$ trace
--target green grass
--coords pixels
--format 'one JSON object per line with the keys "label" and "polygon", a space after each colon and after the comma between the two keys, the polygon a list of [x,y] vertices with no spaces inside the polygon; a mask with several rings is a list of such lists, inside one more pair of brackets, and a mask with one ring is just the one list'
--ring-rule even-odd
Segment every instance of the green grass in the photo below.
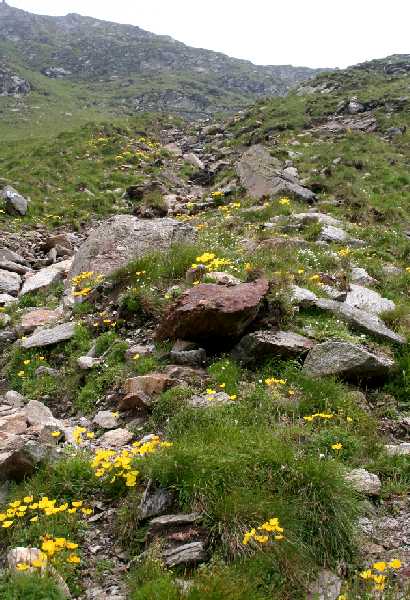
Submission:
{"label": "green grass", "polygon": [[0,577],[0,594],[3,600],[64,600],[65,596],[51,577],[42,577],[37,574],[21,574],[11,575],[7,574]]}

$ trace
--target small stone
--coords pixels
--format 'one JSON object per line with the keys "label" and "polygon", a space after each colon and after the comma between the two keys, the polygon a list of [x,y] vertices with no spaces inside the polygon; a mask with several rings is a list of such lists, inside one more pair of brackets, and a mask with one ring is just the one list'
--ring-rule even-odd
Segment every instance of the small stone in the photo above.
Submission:
{"label": "small stone", "polygon": [[13,390],[8,390],[10,391],[7,391],[4,397],[5,402],[14,408],[19,408],[23,407],[25,403],[25,399],[23,395],[18,392]]}
{"label": "small stone", "polygon": [[99,427],[103,429],[107,429],[108,430],[117,428],[118,422],[118,418],[110,411],[100,411],[94,416],[93,422]]}
{"label": "small stone", "polygon": [[96,358],[89,356],[82,356],[77,359],[77,364],[81,370],[89,370],[94,368],[97,366],[101,365],[101,360],[100,358]]}
{"label": "small stone", "polygon": [[206,274],[206,279],[211,281],[213,283],[220,285],[235,286],[240,284],[241,280],[226,272],[218,272],[214,271]]}
{"label": "small stone", "polygon": [[99,438],[99,444],[103,447],[110,447],[119,448],[124,446],[128,444],[133,438],[133,434],[126,429],[118,428],[107,432]]}
{"label": "small stone", "polygon": [[0,268],[0,293],[3,293],[13,295],[17,295],[20,289],[21,284],[22,280],[19,274],[4,270]]}
{"label": "small stone", "polygon": [[161,393],[176,383],[166,375],[161,373],[152,373],[152,374],[130,378],[125,381],[124,386],[125,396],[121,400],[119,406],[121,410],[125,410],[133,408],[138,408],[150,407],[152,403],[152,397]]}
{"label": "small stone", "polygon": [[369,472],[365,469],[361,468],[351,470],[345,477],[345,481],[351,484],[351,485],[357,492],[368,494],[366,495],[376,496],[380,495],[381,487],[381,481],[377,475]]}
{"label": "small stone", "polygon": [[139,508],[139,518],[143,520],[161,515],[167,512],[171,509],[174,499],[174,494],[165,488],[154,489],[151,482],[147,487],[143,495]]}
{"label": "small stone", "polygon": [[4,200],[7,213],[14,216],[25,216],[27,212],[28,206],[28,200],[10,185],[6,185],[3,189],[0,194],[0,195]]}
{"label": "small stone", "polygon": [[206,560],[206,555],[204,543],[200,540],[179,546],[164,549],[162,553],[162,557],[166,566],[170,568],[182,565],[187,566],[193,566]]}
{"label": "small stone", "polygon": [[223,392],[218,392],[213,394],[194,395],[187,401],[190,407],[196,408],[205,408],[213,406],[225,405],[234,404],[234,402],[227,393]]}

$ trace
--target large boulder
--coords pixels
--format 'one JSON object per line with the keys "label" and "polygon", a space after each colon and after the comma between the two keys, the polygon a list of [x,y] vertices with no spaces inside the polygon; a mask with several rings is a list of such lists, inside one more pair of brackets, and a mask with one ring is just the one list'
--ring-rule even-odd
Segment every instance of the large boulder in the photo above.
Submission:
{"label": "large boulder", "polygon": [[157,339],[182,339],[203,342],[229,338],[233,339],[238,338],[255,319],[257,315],[263,299],[268,292],[269,286],[267,280],[261,279],[251,283],[245,283],[232,287],[227,287],[214,284],[201,284],[192,288],[182,295],[170,308],[162,320],[157,331]]}
{"label": "large boulder", "polygon": [[314,302],[315,306],[323,310],[329,311],[354,328],[369,334],[383,341],[393,342],[403,344],[406,340],[401,336],[388,328],[382,320],[377,315],[369,313],[364,310],[350,306],[344,302],[340,302],[320,298]]}
{"label": "large boulder", "polygon": [[23,216],[27,213],[28,205],[28,200],[24,197],[16,190],[10,185],[5,186],[0,194],[0,196],[4,199],[5,203],[6,212],[12,215],[18,215]]}
{"label": "large boulder", "polygon": [[234,349],[232,354],[235,359],[247,364],[257,362],[266,358],[272,357],[279,357],[284,358],[295,357],[302,354],[307,354],[314,345],[313,341],[296,333],[285,331],[278,331],[274,332],[268,331],[256,331],[245,336]]}
{"label": "large boulder", "polygon": [[284,171],[279,160],[271,156],[268,151],[264,146],[258,144],[253,146],[246,151],[242,156],[236,167],[240,180],[242,185],[252,197],[260,199],[266,196],[291,195],[305,201],[312,202],[315,198],[315,194],[307,188],[301,185],[298,179],[290,174]]}
{"label": "large boulder", "polygon": [[69,279],[81,273],[92,271],[99,274],[108,275],[129,262],[155,250],[166,251],[175,243],[189,243],[195,240],[195,230],[188,225],[169,218],[142,220],[130,215],[118,215],[106,221],[91,232],[87,239],[80,247],[74,258],[73,264],[69,275]]}
{"label": "large boulder", "polygon": [[310,351],[304,363],[303,370],[309,375],[313,377],[319,377],[327,375],[337,375],[345,377],[366,378],[375,378],[384,377],[391,373],[395,367],[395,361],[381,352],[377,354],[366,349],[365,347],[348,342],[332,341],[328,341],[317,345]]}

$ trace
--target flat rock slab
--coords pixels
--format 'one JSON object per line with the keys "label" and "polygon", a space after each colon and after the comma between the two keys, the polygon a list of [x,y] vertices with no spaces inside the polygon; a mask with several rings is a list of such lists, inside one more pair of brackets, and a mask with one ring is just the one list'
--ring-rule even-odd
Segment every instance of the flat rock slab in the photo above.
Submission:
{"label": "flat rock slab", "polygon": [[368,333],[381,340],[403,344],[407,341],[404,338],[388,328],[378,316],[357,308],[352,307],[345,303],[324,299],[317,299],[314,304],[320,309],[329,311],[353,327],[363,332]]}
{"label": "flat rock slab", "polygon": [[104,275],[109,275],[119,268],[124,266],[130,261],[155,251],[168,251],[173,244],[194,242],[197,233],[191,226],[169,218],[142,220],[130,215],[118,215],[106,221],[95,229],[91,231],[87,239],[80,247],[74,258],[73,264],[69,275],[69,279],[83,272],[91,271]]}
{"label": "flat rock slab", "polygon": [[312,223],[318,223],[322,225],[330,226],[335,227],[342,227],[343,224],[341,220],[335,218],[330,215],[323,213],[311,211],[312,212],[297,213],[290,216],[288,220],[304,225],[308,225]]}
{"label": "flat rock slab", "polygon": [[305,337],[295,333],[286,331],[279,331],[275,332],[265,331],[257,331],[246,335],[232,351],[233,358],[247,364],[257,362],[266,358],[273,357],[280,357],[285,358],[294,357],[308,353],[310,349],[314,346],[315,342]]}
{"label": "flat rock slab", "polygon": [[379,478],[376,474],[371,473],[365,469],[361,468],[351,470],[345,477],[345,481],[349,483],[356,491],[372,496],[379,496],[381,489],[381,482]]}
{"label": "flat rock slab", "polygon": [[335,243],[342,243],[351,246],[359,247],[366,244],[361,240],[353,238],[343,229],[330,225],[325,225],[322,230],[318,237],[318,241],[322,242]]}
{"label": "flat rock slab", "polygon": [[17,295],[20,289],[21,284],[22,280],[19,274],[6,270],[0,269],[0,293],[10,294],[11,295]]}
{"label": "flat rock slab", "polygon": [[169,569],[177,566],[194,566],[206,560],[205,544],[201,541],[194,541],[189,543],[174,547],[166,548],[162,551],[161,555],[164,562]]}
{"label": "flat rock slab", "polygon": [[236,169],[242,185],[252,197],[260,199],[266,196],[286,195],[288,194],[311,203],[315,198],[315,194],[307,188],[301,185],[298,179],[282,169],[280,161],[272,156],[264,146],[259,144],[251,147],[244,153],[237,164]]}
{"label": "flat rock slab", "polygon": [[379,293],[357,284],[350,284],[350,290],[346,296],[345,303],[348,305],[368,312],[376,315],[393,310],[397,307],[394,302],[381,296]]}
{"label": "flat rock slab", "polygon": [[390,456],[399,456],[410,455],[410,443],[406,442],[403,443],[395,445],[385,445],[385,449],[387,454]]}
{"label": "flat rock slab", "polygon": [[321,344],[317,344],[309,353],[304,363],[303,370],[309,375],[313,377],[319,377],[327,375],[337,375],[345,377],[373,378],[384,377],[390,374],[395,368],[395,362],[389,357],[381,353],[376,354],[367,350],[365,347],[346,342],[336,342],[330,341]]}
{"label": "flat rock slab", "polygon": [[359,267],[353,267],[351,270],[351,278],[352,282],[358,285],[373,285],[378,283],[377,279],[376,279],[369,275],[367,271],[363,268]]}
{"label": "flat rock slab", "polygon": [[224,338],[238,338],[257,316],[262,301],[269,289],[267,280],[261,279],[255,282],[242,284],[232,287],[227,287],[214,284],[201,284],[187,291],[172,305],[162,320],[157,331],[157,339],[187,339],[193,341],[209,341]]}
{"label": "flat rock slab", "polygon": [[64,279],[72,264],[72,259],[68,259],[37,271],[37,272],[32,275],[27,276],[20,293],[21,296],[31,292],[35,292],[47,288],[53,284],[58,282]]}
{"label": "flat rock slab", "polygon": [[25,313],[22,317],[19,325],[19,329],[25,334],[34,331],[38,327],[48,325],[58,320],[62,315],[62,311],[58,310],[54,310],[45,308],[39,308]]}
{"label": "flat rock slab", "polygon": [[314,305],[318,299],[317,295],[309,290],[295,285],[292,285],[290,289],[291,298],[291,302],[296,305],[308,307]]}
{"label": "flat rock slab", "polygon": [[20,343],[22,348],[27,349],[37,347],[43,347],[59,343],[63,341],[67,341],[73,337],[75,332],[76,326],[76,322],[70,322],[68,323],[64,323],[55,327],[36,331],[30,336],[25,339],[22,339]]}
{"label": "flat rock slab", "polygon": [[174,494],[170,491],[164,488],[154,489],[150,483],[144,493],[139,506],[139,518],[143,520],[161,515],[167,512],[171,509],[174,499]]}
{"label": "flat rock slab", "polygon": [[7,293],[0,293],[0,306],[6,306],[4,307],[10,306],[15,303],[19,300],[15,297],[14,297]]}

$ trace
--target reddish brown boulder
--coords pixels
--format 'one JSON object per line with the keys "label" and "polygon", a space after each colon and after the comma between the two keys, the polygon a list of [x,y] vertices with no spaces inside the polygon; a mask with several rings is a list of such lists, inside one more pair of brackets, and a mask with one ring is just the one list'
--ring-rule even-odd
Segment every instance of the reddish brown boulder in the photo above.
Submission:
{"label": "reddish brown boulder", "polygon": [[179,298],[164,317],[156,334],[158,339],[177,338],[195,341],[207,341],[224,338],[230,338],[234,339],[240,336],[255,319],[258,313],[261,303],[269,288],[268,282],[263,278],[251,283],[245,283],[232,287],[226,287],[215,284],[201,284],[189,290]]}
{"label": "reddish brown boulder", "polygon": [[29,333],[33,331],[38,327],[50,324],[62,317],[62,311],[58,310],[54,310],[46,308],[39,308],[30,311],[26,313],[22,316],[20,326],[20,330],[24,333]]}
{"label": "reddish brown boulder", "polygon": [[170,387],[176,385],[175,381],[171,379],[166,375],[159,373],[154,373],[147,375],[130,378],[125,381],[124,387],[125,395],[120,401],[119,408],[125,410],[136,408],[149,408],[152,404],[152,397],[161,393]]}

